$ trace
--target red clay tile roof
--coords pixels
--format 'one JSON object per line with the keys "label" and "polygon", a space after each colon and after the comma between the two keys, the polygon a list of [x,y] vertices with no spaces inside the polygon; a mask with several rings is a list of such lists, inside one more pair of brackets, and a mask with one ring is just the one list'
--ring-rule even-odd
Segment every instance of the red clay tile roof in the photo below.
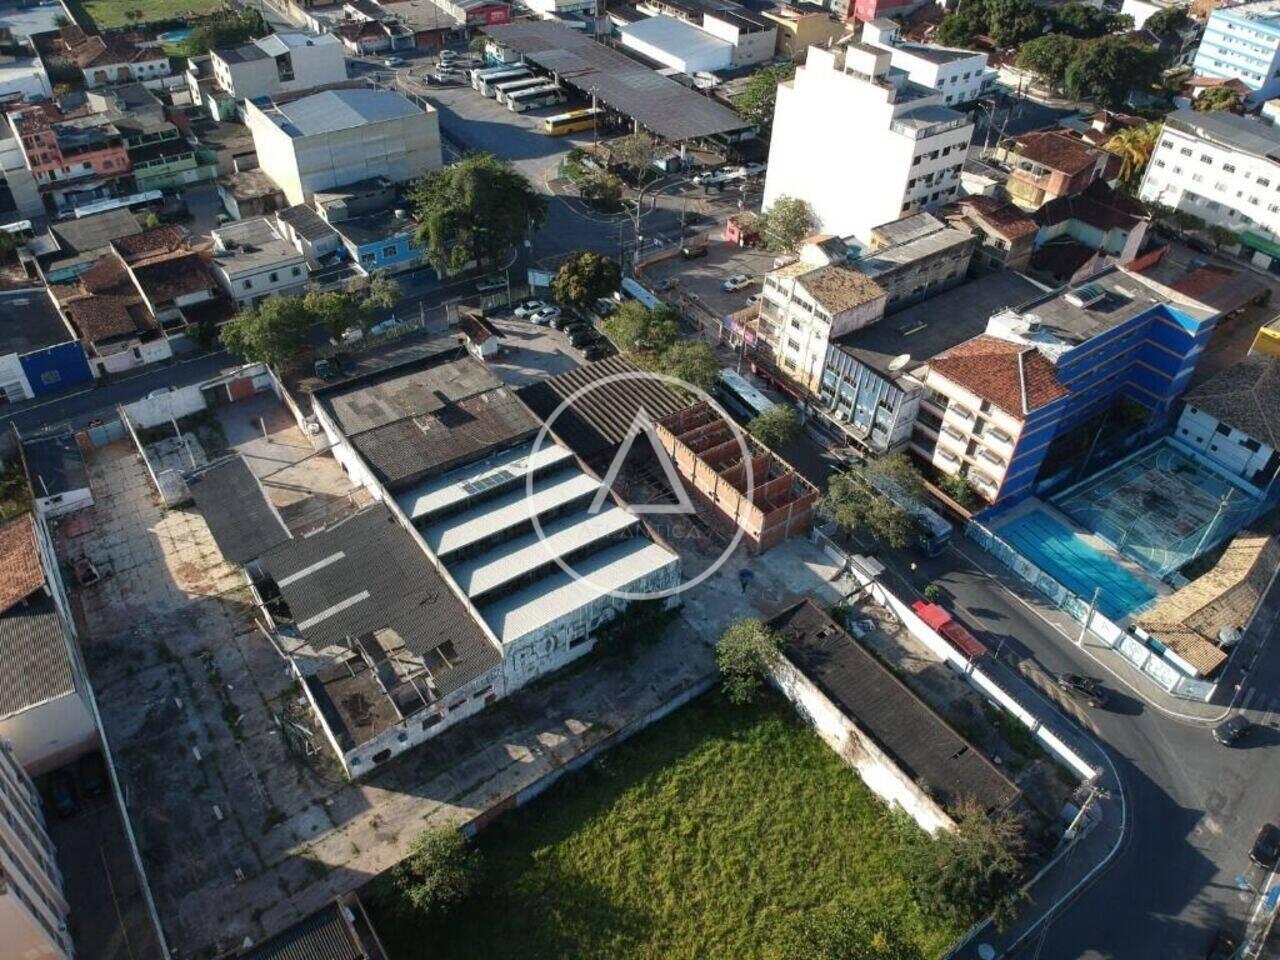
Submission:
{"label": "red clay tile roof", "polygon": [[0,525],[0,612],[7,610],[45,585],[45,576],[40,562],[33,516],[28,513]]}
{"label": "red clay tile roof", "polygon": [[1014,204],[986,196],[974,196],[960,200],[960,205],[971,210],[974,216],[996,233],[1008,240],[1015,240],[1036,232],[1038,228],[1035,220]]}
{"label": "red clay tile roof", "polygon": [[1034,214],[1035,222],[1040,226],[1050,226],[1073,220],[1079,221],[1105,231],[1118,228],[1128,230],[1149,217],[1147,210],[1138,202],[1114,192],[1103,183],[1100,189],[1093,189],[1094,185],[1083,193],[1056,198],[1041,206]]}
{"label": "red clay tile roof", "polygon": [[131,267],[138,285],[146,294],[153,304],[169,303],[179,297],[214,288],[215,282],[203,257],[199,253],[182,250],[177,252],[148,259]]}
{"label": "red clay tile roof", "polygon": [[106,255],[78,277],[75,286],[56,285],[52,288],[65,314],[82,338],[92,344],[119,337],[148,332],[159,327],[120,260],[112,255]]}
{"label": "red clay tile roof", "polygon": [[1091,168],[1095,163],[1100,151],[1076,137],[1057,131],[1033,131],[1017,138],[1017,153],[1020,157],[1048,168],[1072,176]]}
{"label": "red clay tile roof", "polygon": [[111,245],[125,262],[131,265],[157,254],[174,252],[185,247],[186,231],[175,225],[164,225],[131,236],[123,237],[111,241]]}
{"label": "red clay tile roof", "polygon": [[87,37],[81,42],[68,45],[67,57],[83,70],[98,66],[160,59],[165,56],[161,51],[153,49],[144,49],[127,42],[106,42],[100,36]]}
{"label": "red clay tile roof", "polygon": [[989,401],[1008,414],[1022,420],[1027,415],[1067,396],[1068,390],[1058,381],[1053,364],[1033,347],[982,334],[934,358],[929,365],[933,370],[979,397]]}

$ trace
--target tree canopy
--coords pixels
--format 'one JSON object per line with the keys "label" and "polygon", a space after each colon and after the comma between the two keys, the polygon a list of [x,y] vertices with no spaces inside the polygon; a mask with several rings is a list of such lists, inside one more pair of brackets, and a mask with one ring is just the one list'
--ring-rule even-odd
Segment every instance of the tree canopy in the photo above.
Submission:
{"label": "tree canopy", "polygon": [[700,339],[680,339],[670,345],[656,357],[653,365],[656,369],[708,393],[715,385],[720,367],[719,361],[709,344]]}
{"label": "tree canopy", "polygon": [[14,255],[21,244],[17,236],[7,231],[0,231],[0,264],[9,261]]}
{"label": "tree canopy", "polygon": [[1074,37],[1063,34],[1048,34],[1027,41],[1020,49],[1016,61],[1018,66],[1032,72],[1054,91],[1060,90],[1064,84],[1068,68],[1081,49],[1082,41]]}
{"label": "tree canopy", "polygon": [[1095,38],[1132,28],[1132,18],[1096,8],[1084,3],[1071,2],[1056,6],[1042,6],[1031,0],[961,0],[958,9],[943,19],[936,34],[938,43],[949,46],[969,46],[978,34],[988,36],[1002,47],[1017,47],[1044,34],[1056,33],[1082,39]]}
{"label": "tree canopy", "polygon": [[1180,6],[1169,6],[1161,9],[1146,19],[1144,27],[1159,36],[1164,36],[1171,33],[1181,31],[1191,22],[1186,7]]}
{"label": "tree canopy", "polygon": [[1158,79],[1164,66],[1162,56],[1154,49],[1125,37],[1107,36],[1085,43],[1067,68],[1065,79],[1066,92],[1073,98],[1090,100],[1105,108],[1116,109],[1124,106],[1132,91],[1148,90]]}
{"label": "tree canopy", "polygon": [[778,403],[751,419],[747,428],[749,433],[764,445],[773,448],[783,445],[794,436],[799,426],[794,407],[785,403]]}
{"label": "tree canopy", "polygon": [[581,308],[616,291],[620,282],[620,269],[616,261],[590,251],[579,251],[562,264],[553,278],[551,286],[552,294],[558,303]]}
{"label": "tree canopy", "polygon": [[1193,109],[1202,112],[1220,111],[1243,114],[1244,110],[1243,99],[1239,91],[1228,85],[1208,88],[1193,100]]}
{"label": "tree canopy", "polygon": [[261,361],[274,365],[283,364],[299,354],[305,342],[306,336],[316,319],[301,297],[292,296],[280,297],[270,297],[256,306],[242,310],[221,328],[220,337],[223,346],[250,362]]}
{"label": "tree canopy", "polygon": [[779,658],[783,639],[757,619],[744,618],[736,621],[721,634],[716,646],[716,661],[721,677],[722,690],[730,703],[743,704],[752,702],[769,673],[772,666]]}
{"label": "tree canopy", "polygon": [[255,9],[246,9],[238,12],[222,11],[210,17],[201,19],[194,27],[184,46],[187,56],[195,56],[205,54],[212,50],[241,45],[255,38],[265,36],[269,31],[260,13]]}
{"label": "tree canopy", "polygon": [[1136,184],[1144,172],[1159,139],[1161,128],[1158,123],[1149,123],[1141,126],[1128,128],[1117,133],[1105,143],[1105,149],[1120,158],[1121,164],[1119,175],[1120,180],[1129,185]]}
{"label": "tree canopy", "polygon": [[808,202],[799,198],[784,195],[778,197],[758,217],[758,229],[767,249],[772,252],[794,254],[798,249],[803,239],[813,234],[819,223],[816,213]]}
{"label": "tree canopy", "polygon": [[309,315],[309,323],[317,322],[323,325],[331,337],[338,338],[348,327],[357,326],[364,328],[372,323],[372,313],[367,302],[361,300],[351,292],[333,291],[311,291],[303,299],[303,308]]}
{"label": "tree canopy", "polygon": [[795,64],[765,66],[751,75],[741,92],[734,100],[734,107],[743,118],[762,128],[767,128],[772,122],[776,101],[777,84],[791,79],[795,72]]}
{"label": "tree canopy", "polygon": [[628,167],[639,178],[644,178],[658,154],[658,143],[646,132],[637,132],[608,142],[608,151],[613,162]]}
{"label": "tree canopy", "polygon": [[620,350],[629,354],[642,353],[661,354],[676,341],[678,334],[678,315],[671,307],[661,306],[652,310],[635,301],[627,301],[600,324],[604,331]]}
{"label": "tree canopy", "polygon": [[409,193],[419,224],[414,239],[433,265],[442,272],[458,270],[473,260],[480,266],[492,265],[502,257],[531,230],[540,227],[546,217],[546,201],[510,163],[488,153],[470,153],[449,167],[429,173],[413,185]]}
{"label": "tree canopy", "polygon": [[471,896],[479,882],[483,871],[482,855],[453,827],[440,827],[422,831],[412,841],[408,857],[392,870],[391,881],[401,896],[398,900],[419,915],[438,920]]}
{"label": "tree canopy", "polygon": [[942,832],[930,843],[920,846],[910,869],[917,879],[913,886],[917,901],[926,912],[966,923],[991,913],[997,929],[1003,929],[1016,917],[1020,904],[1023,859],[1027,849],[1025,826],[1022,820],[1007,811],[989,816],[975,801],[963,801],[952,814],[957,829]]}
{"label": "tree canopy", "polygon": [[[907,547],[919,535],[919,521],[899,501],[920,501],[924,495],[922,480],[919,473],[905,455],[899,453],[873,460],[856,462],[845,471],[833,474],[828,481],[826,503],[838,524],[849,530],[861,530],[895,548]],[[886,490],[896,491],[897,497],[886,495]]]}

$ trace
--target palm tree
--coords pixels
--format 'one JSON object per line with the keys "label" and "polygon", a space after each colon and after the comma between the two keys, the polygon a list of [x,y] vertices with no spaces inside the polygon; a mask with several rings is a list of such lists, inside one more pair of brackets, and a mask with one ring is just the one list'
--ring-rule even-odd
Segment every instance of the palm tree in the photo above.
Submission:
{"label": "palm tree", "polygon": [[1127,184],[1133,184],[1146,168],[1160,136],[1161,128],[1159,124],[1149,123],[1142,126],[1131,127],[1119,132],[1109,139],[1104,148],[1121,159],[1120,179]]}

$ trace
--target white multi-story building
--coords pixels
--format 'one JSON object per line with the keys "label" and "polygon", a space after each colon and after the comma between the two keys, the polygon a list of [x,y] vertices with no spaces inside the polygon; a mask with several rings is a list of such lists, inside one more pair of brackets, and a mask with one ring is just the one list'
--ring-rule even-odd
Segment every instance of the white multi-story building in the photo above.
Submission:
{"label": "white multi-story building", "polygon": [[906,71],[911,81],[938,91],[947,105],[959,105],[973,102],[989,90],[996,80],[997,72],[989,69],[987,55],[981,52],[905,41],[900,38],[898,23],[885,17],[864,23],[861,38],[865,44],[887,50],[891,53],[891,66]]}
{"label": "white multi-story building", "polygon": [[214,248],[212,255],[212,272],[225,292],[241,306],[251,305],[271,296],[294,295],[303,292],[308,276],[305,256],[273,226],[272,221],[262,217],[230,223],[211,232]]}
{"label": "white multi-story building", "polygon": [[686,74],[736,68],[763,62],[774,56],[777,40],[777,26],[770,21],[746,12],[725,10],[704,13],[699,24],[664,12],[623,26],[619,30],[622,46],[633,50],[650,59]]}
{"label": "white multi-story building", "polygon": [[0,936],[6,957],[70,960],[74,953],[66,919],[70,910],[62,892],[62,876],[56,864],[54,845],[46,831],[38,791],[19,765],[9,748],[0,745]]}
{"label": "white multi-story building", "polygon": [[765,208],[782,195],[802,198],[812,205],[823,232],[865,240],[873,228],[912,212],[942,205],[959,196],[960,177],[974,125],[962,114],[946,106],[943,93],[912,82],[904,71],[890,66],[891,52],[856,41],[838,49],[810,48],[806,64],[798,69],[794,80],[779,85],[764,198]]}
{"label": "white multi-story building", "polygon": [[883,316],[887,300],[886,292],[871,278],[846,262],[844,245],[834,238],[815,237],[803,245],[798,261],[766,274],[758,324],[759,337],[771,350],[774,361],[786,376],[805,392],[817,393],[825,365],[829,341],[874,323]]}
{"label": "white multi-story building", "polygon": [[[296,92],[347,80],[345,52],[341,40],[330,34],[314,36],[301,32],[284,32],[269,35],[238,47],[210,52],[210,66],[217,85],[227,96],[236,101]],[[188,74],[189,83],[196,83],[195,74]],[[197,90],[193,95],[200,100]]]}
{"label": "white multi-story building", "polygon": [[263,103],[245,101],[245,121],[252,135],[261,169],[282,189],[290,204],[308,203],[316,191],[325,190],[380,176],[395,182],[407,182],[443,165],[438,113],[430,105],[418,106],[395,91],[347,87]]}
{"label": "white multi-story building", "polygon": [[1280,252],[1280,246],[1271,241],[1280,235],[1280,129],[1259,120],[1220,111],[1204,112],[1181,110],[1169,115],[1143,180],[1139,197],[1145,201],[1171,207],[1195,215],[1208,223],[1236,230],[1242,242],[1268,257]]}
{"label": "white multi-story building", "polygon": [[1184,0],[1123,0],[1120,13],[1129,16],[1133,19],[1133,26],[1135,30],[1143,29],[1147,21],[1157,13],[1167,9],[1180,7],[1186,11],[1190,4]]}
{"label": "white multi-story building", "polygon": [[1264,100],[1280,93],[1280,3],[1271,0],[1262,2],[1218,7],[1210,15],[1193,62],[1194,75],[1203,77],[1239,80],[1255,92],[1249,99]]}

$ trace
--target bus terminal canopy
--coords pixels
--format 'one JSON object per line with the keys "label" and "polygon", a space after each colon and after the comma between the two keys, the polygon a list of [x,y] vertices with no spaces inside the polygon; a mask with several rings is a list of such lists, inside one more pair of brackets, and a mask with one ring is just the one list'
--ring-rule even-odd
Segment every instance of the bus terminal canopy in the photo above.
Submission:
{"label": "bus terminal canopy", "polygon": [[483,27],[484,32],[495,41],[556,76],[559,81],[595,98],[602,104],[635,120],[638,124],[664,140],[678,142],[744,129],[750,125],[732,110],[702,94],[689,89],[577,31],[547,20]]}

